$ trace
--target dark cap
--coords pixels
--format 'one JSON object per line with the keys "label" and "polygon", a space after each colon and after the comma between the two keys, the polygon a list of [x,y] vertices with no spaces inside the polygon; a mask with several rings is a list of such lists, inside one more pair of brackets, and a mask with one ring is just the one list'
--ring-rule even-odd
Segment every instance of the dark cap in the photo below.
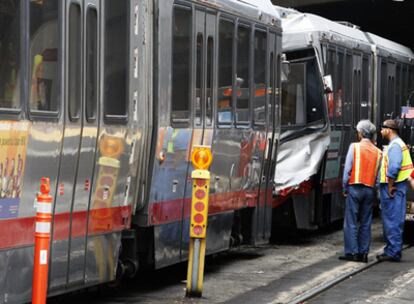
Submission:
{"label": "dark cap", "polygon": [[389,119],[390,120],[385,120],[382,125],[382,128],[387,128],[397,131],[399,130],[398,124],[395,120]]}

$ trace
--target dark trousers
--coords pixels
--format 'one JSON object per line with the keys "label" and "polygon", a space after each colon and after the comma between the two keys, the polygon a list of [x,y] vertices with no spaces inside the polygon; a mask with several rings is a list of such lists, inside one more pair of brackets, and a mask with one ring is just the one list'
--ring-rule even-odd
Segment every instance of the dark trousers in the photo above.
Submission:
{"label": "dark trousers", "polygon": [[406,211],[406,194],[407,186],[405,181],[393,184],[397,189],[394,193],[394,197],[390,197],[388,193],[388,184],[381,184],[380,187],[381,209],[381,213],[383,224],[383,231],[386,244],[384,251],[385,254],[392,257],[396,260],[401,260],[401,253],[403,242],[403,233]]}
{"label": "dark trousers", "polygon": [[369,250],[371,238],[371,229],[372,217],[373,203],[375,195],[373,188],[362,185],[350,185],[348,189],[348,194],[346,200],[344,224],[343,228],[344,234],[344,250],[345,254],[367,254]]}

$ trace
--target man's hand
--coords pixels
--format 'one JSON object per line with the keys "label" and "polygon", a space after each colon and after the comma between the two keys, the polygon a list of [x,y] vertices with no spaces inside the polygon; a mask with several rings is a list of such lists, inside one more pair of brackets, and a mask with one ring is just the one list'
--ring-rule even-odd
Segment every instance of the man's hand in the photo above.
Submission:
{"label": "man's hand", "polygon": [[348,193],[345,189],[342,193],[344,197],[347,197],[348,195]]}

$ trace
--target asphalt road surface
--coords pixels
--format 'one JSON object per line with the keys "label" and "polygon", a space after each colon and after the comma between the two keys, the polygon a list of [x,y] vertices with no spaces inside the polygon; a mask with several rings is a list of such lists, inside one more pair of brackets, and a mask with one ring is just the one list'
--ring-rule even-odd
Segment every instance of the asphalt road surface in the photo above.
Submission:
{"label": "asphalt road surface", "polygon": [[[74,295],[66,295],[53,299],[49,302],[68,303],[147,303],[151,304],[172,303],[289,303],[303,294],[321,286],[340,276],[362,268],[366,264],[340,261],[336,258],[343,252],[343,236],[340,224],[325,231],[285,235],[271,244],[255,247],[242,247],[207,258],[202,298],[185,298],[186,276],[187,267],[185,263],[150,273],[142,274],[136,279],[123,282],[117,286],[93,289]],[[409,248],[404,254],[402,263],[385,262],[377,264],[311,299],[308,303],[403,303],[406,296],[414,297],[414,292],[410,293],[408,289],[410,282],[414,291],[414,264],[413,249]],[[372,240],[370,261],[374,261],[375,254],[381,251],[383,244],[381,219],[375,219],[372,229]],[[401,302],[386,302],[399,296]]]}

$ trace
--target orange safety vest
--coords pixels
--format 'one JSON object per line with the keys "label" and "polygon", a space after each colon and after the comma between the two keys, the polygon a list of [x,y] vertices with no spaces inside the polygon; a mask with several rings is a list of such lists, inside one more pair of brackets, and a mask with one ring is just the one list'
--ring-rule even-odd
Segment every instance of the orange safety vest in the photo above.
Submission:
{"label": "orange safety vest", "polygon": [[354,143],[354,159],[349,184],[362,184],[366,186],[373,187],[375,184],[382,153],[377,147],[376,147],[368,140],[363,139],[358,143]]}

